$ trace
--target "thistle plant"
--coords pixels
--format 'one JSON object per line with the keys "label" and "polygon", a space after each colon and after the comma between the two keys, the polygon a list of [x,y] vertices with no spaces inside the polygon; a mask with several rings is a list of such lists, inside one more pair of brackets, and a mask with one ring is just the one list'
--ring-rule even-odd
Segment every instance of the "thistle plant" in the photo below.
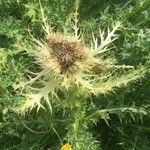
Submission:
{"label": "thistle plant", "polygon": [[[113,25],[105,31],[106,30],[99,29],[99,36],[95,37],[94,33],[91,33],[91,43],[86,43],[82,29],[79,29],[78,8],[78,3],[76,4],[75,11],[66,22],[71,26],[64,27],[64,32],[53,31],[53,27],[48,24],[47,19],[44,14],[44,11],[40,3],[41,14],[43,25],[43,31],[46,36],[42,39],[37,39],[29,31],[30,39],[19,43],[19,49],[25,49],[27,53],[34,58],[34,63],[40,68],[37,72],[29,71],[28,76],[29,78],[13,86],[16,90],[20,88],[24,96],[22,104],[16,108],[16,111],[24,115],[32,110],[36,110],[37,112],[41,109],[43,109],[50,112],[52,117],[58,110],[62,110],[62,115],[66,120],[66,128],[67,132],[59,139],[66,139],[69,144],[72,145],[72,150],[97,150],[99,144],[88,130],[92,119],[93,111],[91,98],[94,96],[98,96],[101,94],[105,95],[110,92],[115,92],[116,89],[128,84],[128,83],[137,79],[144,75],[145,71],[145,68],[141,66],[136,67],[118,63],[116,59],[111,57],[103,57],[103,54],[111,50],[113,43],[119,36],[116,32],[124,27],[120,21],[114,21]],[[103,111],[98,111],[99,116],[103,116]]]}

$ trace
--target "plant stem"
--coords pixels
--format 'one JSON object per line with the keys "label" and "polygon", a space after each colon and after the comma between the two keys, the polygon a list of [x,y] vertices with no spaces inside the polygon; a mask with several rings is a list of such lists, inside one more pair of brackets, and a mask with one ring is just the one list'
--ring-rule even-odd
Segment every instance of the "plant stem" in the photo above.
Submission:
{"label": "plant stem", "polygon": [[78,129],[79,131],[78,127],[79,127],[78,121],[79,120],[75,119],[75,123],[74,121],[72,128],[73,127],[74,136],[75,142],[75,146],[76,150],[80,150],[80,144],[78,142]]}
{"label": "plant stem", "polygon": [[74,122],[72,124],[72,128],[71,126],[73,135],[74,142],[73,140],[74,145],[73,146],[74,150],[81,150],[80,140],[80,136],[81,132],[80,134],[81,128],[80,121],[82,117],[80,113],[82,107],[81,103],[77,102],[75,102],[74,107],[74,112],[72,113],[72,117]]}

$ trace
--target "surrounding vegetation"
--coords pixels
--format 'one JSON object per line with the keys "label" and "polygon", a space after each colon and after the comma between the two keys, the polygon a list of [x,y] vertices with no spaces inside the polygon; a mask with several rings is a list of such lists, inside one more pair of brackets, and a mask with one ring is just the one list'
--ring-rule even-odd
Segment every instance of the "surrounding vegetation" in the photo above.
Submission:
{"label": "surrounding vegetation", "polygon": [[0,150],[150,150],[150,71],[150,0],[47,0],[1,0],[0,3]]}

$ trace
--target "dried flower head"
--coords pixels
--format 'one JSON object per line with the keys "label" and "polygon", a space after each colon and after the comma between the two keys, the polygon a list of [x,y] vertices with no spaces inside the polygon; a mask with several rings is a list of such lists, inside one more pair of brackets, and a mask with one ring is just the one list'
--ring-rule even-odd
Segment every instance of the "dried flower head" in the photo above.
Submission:
{"label": "dried flower head", "polygon": [[85,47],[83,42],[75,39],[71,37],[63,36],[62,34],[58,33],[53,33],[49,35],[48,40],[48,44],[51,49],[51,51],[49,55],[51,56],[51,58],[55,59],[56,65],[57,63],[61,74],[65,74],[69,75],[77,73],[80,69],[80,64],[86,62],[86,61],[88,58],[89,53],[87,52],[87,48]]}
{"label": "dried flower head", "polygon": [[[80,92],[97,94],[101,93],[105,94],[109,91],[113,91],[114,87],[119,87],[126,84],[130,81],[135,80],[145,73],[143,66],[136,70],[132,66],[122,65],[115,65],[116,61],[112,58],[102,59],[99,55],[109,50],[108,45],[114,41],[118,37],[115,33],[121,25],[120,22],[115,23],[112,28],[112,30],[108,29],[107,37],[100,29],[100,35],[97,39],[93,33],[91,37],[92,43],[89,49],[90,45],[86,45],[80,35],[78,35],[77,16],[75,16],[75,23],[73,27],[74,31],[74,36],[70,33],[66,34],[55,32],[53,32],[50,26],[46,23],[46,19],[43,14],[43,9],[41,9],[44,24],[43,28],[46,36],[44,40],[39,40],[35,38],[31,35],[32,39],[32,43],[26,42],[22,44],[24,48],[35,57],[37,64],[41,66],[41,72],[35,74],[36,76],[29,81],[20,84],[15,87],[17,88],[21,87],[26,89],[26,100],[20,109],[22,113],[32,109],[36,106],[38,111],[41,107],[44,109],[43,103],[45,102],[49,107],[52,113],[51,102],[56,100],[58,98],[57,94],[57,90],[66,91],[64,92],[74,89],[78,89]],[[42,84],[42,86],[35,88],[34,83],[36,82]],[[125,69],[126,67],[126,72],[120,73],[122,71],[118,71]]]}

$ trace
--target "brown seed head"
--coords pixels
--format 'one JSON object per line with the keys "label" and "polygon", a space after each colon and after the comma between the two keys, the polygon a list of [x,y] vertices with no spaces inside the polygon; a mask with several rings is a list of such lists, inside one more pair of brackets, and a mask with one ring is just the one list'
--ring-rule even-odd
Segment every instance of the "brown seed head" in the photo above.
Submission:
{"label": "brown seed head", "polygon": [[74,39],[71,37],[67,37],[62,35],[58,33],[52,33],[48,39],[49,46],[50,46],[52,50],[51,54],[56,60],[60,66],[61,70],[61,73],[73,74],[74,73],[78,72],[78,71],[80,67],[78,64],[83,62],[88,59],[87,58],[88,53],[86,51],[87,48],[84,47],[84,43],[82,41],[78,41]]}

